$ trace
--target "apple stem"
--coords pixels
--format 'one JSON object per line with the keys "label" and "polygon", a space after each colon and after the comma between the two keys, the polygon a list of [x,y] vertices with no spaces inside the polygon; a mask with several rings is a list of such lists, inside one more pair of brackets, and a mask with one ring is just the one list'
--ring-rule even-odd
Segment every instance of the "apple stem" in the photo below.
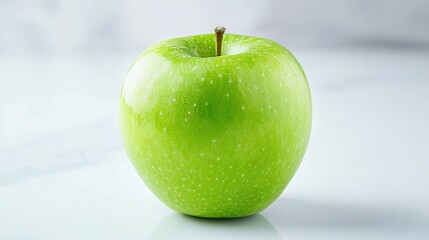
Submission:
{"label": "apple stem", "polygon": [[221,52],[223,36],[226,30],[226,28],[224,27],[217,27],[215,28],[216,42],[216,56],[221,56]]}

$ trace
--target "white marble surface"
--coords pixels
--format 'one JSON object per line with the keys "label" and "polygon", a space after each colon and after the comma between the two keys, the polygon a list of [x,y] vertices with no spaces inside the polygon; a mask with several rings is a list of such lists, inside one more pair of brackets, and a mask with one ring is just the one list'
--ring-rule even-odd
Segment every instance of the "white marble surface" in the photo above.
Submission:
{"label": "white marble surface", "polygon": [[157,200],[147,189],[138,177],[128,160],[119,137],[117,110],[120,87],[124,76],[135,56],[105,56],[78,58],[0,58],[0,239],[220,239],[429,239],[429,161],[427,152],[429,144],[429,52],[423,52],[364,49],[344,50],[294,51],[307,73],[314,100],[314,121],[311,141],[305,158],[297,174],[280,199],[259,215],[241,220],[204,220],[187,217],[174,213]]}

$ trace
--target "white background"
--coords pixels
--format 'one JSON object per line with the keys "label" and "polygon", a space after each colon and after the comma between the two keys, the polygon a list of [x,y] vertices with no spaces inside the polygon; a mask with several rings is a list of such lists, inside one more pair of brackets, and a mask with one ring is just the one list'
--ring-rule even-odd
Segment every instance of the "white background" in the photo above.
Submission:
{"label": "white background", "polygon": [[291,47],[352,47],[413,48],[429,48],[428,14],[429,4],[428,0],[294,0],[182,0],[178,1],[168,0],[124,0],[120,1],[108,0],[94,0],[90,1],[80,0],[0,0],[0,55],[77,55],[99,53],[138,52],[151,44],[167,38],[211,32],[214,26],[225,25],[229,32],[262,36],[279,41]]}
{"label": "white background", "polygon": [[[428,141],[429,129],[429,58],[428,1],[274,1],[101,1],[4,1],[0,2],[0,239],[169,239],[181,237],[185,239],[262,239],[429,239]],[[247,219],[210,221],[186,217],[174,213],[157,200],[142,183],[129,162],[119,136],[117,108],[120,88],[127,70],[141,51],[152,43],[171,37],[209,32],[218,23],[226,26],[230,32],[262,36],[279,41],[294,53],[306,71],[313,97],[314,118],[310,145],[301,167],[283,195],[271,206],[260,214]]]}

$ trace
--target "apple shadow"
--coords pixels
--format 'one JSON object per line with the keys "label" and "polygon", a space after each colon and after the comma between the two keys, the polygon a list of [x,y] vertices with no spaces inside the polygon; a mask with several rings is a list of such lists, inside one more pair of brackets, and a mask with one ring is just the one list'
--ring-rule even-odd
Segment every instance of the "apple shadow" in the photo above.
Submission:
{"label": "apple shadow", "polygon": [[210,219],[194,217],[176,213],[170,213],[155,227],[148,239],[229,239],[281,239],[280,235],[267,219],[260,214],[257,214],[249,217],[234,219]]}
{"label": "apple shadow", "polygon": [[397,208],[392,209],[381,206],[353,205],[317,202],[294,199],[285,199],[281,198],[262,213],[279,231],[302,231],[311,230],[320,231],[324,230],[333,231],[386,232],[407,232],[415,234],[428,234],[429,224],[428,219],[422,214],[408,211]]}

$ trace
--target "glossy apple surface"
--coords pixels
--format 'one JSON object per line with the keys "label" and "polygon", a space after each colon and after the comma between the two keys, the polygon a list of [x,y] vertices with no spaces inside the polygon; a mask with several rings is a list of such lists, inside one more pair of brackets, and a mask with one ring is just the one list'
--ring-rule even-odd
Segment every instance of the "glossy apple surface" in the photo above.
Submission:
{"label": "glossy apple surface", "polygon": [[122,88],[120,104],[120,119],[122,135],[127,152],[136,169],[150,190],[169,207],[184,214],[203,217],[218,218],[242,217],[258,213],[274,201],[283,191],[295,173],[303,157],[309,140],[311,125],[311,97],[305,74],[297,61],[289,51],[277,43],[266,39],[230,34],[224,35],[222,56],[215,57],[215,37],[211,34],[173,39],[161,42],[144,51],[130,69]]}

